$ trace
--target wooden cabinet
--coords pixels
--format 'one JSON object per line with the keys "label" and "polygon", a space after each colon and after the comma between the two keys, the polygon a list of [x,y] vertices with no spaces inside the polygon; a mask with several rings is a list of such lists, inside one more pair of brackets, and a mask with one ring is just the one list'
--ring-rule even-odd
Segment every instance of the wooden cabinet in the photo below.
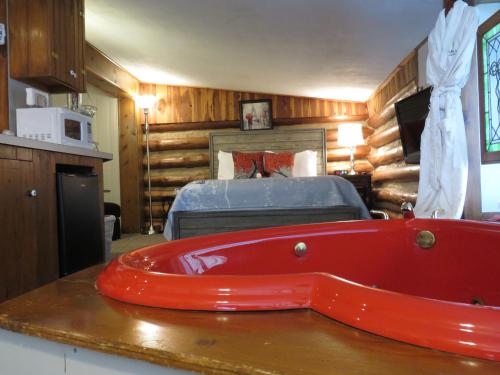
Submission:
{"label": "wooden cabinet", "polygon": [[[36,238],[30,234],[35,231],[35,224],[36,197],[29,196],[28,192],[34,190],[33,164],[31,161],[26,161],[7,159],[0,159],[0,188],[1,194],[0,198],[3,221],[0,240],[2,257],[0,264],[0,300],[17,296],[26,290],[33,289],[36,285],[36,275],[34,264],[36,260],[35,248]],[[20,235],[21,231],[27,235]]]}
{"label": "wooden cabinet", "polygon": [[84,0],[9,0],[9,49],[11,77],[53,92],[61,92],[74,91],[81,92],[85,91],[85,78],[84,55],[85,38],[84,25]]}
{"label": "wooden cabinet", "polygon": [[356,174],[358,175],[347,175],[349,174],[340,176],[351,182],[354,186],[368,209],[372,209],[372,194],[371,179],[371,175],[366,174],[364,175]]}
{"label": "wooden cabinet", "polygon": [[[100,205],[103,209],[102,159],[86,157],[0,144],[0,302],[18,295],[58,279],[59,275],[59,257],[56,182],[56,170],[62,166],[69,167],[86,167],[99,176],[100,192]],[[103,211],[101,213],[102,225],[104,225]]]}

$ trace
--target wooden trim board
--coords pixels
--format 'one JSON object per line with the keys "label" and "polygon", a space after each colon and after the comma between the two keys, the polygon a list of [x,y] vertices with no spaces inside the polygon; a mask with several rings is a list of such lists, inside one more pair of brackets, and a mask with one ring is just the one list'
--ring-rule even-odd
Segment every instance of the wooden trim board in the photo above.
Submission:
{"label": "wooden trim board", "polygon": [[225,232],[230,232],[243,230],[302,224],[320,223],[325,222],[351,220],[358,220],[361,216],[360,208],[348,206],[334,206],[332,207],[313,208],[273,209],[269,209],[206,211],[177,211],[172,213],[173,217],[173,231],[172,236],[174,240],[179,239]]}

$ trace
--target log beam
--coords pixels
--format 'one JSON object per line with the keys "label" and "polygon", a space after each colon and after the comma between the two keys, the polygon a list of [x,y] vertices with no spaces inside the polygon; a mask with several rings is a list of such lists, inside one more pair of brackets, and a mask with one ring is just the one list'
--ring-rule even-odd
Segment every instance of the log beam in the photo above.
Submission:
{"label": "log beam", "polygon": [[[206,175],[202,175],[180,176],[151,176],[151,182],[152,186],[176,187],[183,186],[193,181],[200,180],[208,179],[209,177],[207,173]],[[147,179],[148,178],[144,177],[144,185],[147,185]]]}
{"label": "log beam", "polygon": [[375,201],[373,206],[377,209],[385,211],[389,216],[392,219],[401,219],[402,215],[401,210],[399,205],[389,202],[385,202]]}
{"label": "log beam", "polygon": [[390,189],[386,188],[376,188],[372,190],[376,198],[379,201],[387,201],[399,205],[403,204],[405,202],[409,202],[415,205],[417,197],[417,193],[409,193]]}
{"label": "log beam", "polygon": [[[338,130],[336,129],[330,129],[332,130],[327,130],[327,141],[331,141],[334,142],[338,140]],[[366,139],[372,134],[374,133],[373,129],[370,128],[366,126],[363,126],[362,129],[363,137]]]}
{"label": "log beam", "polygon": [[[370,163],[365,160],[356,160],[354,165],[354,169],[356,173],[370,173],[375,169]],[[331,163],[327,163],[327,174],[331,175],[335,174],[335,171],[344,170],[350,170],[350,163],[342,163],[335,162]]]}
{"label": "log beam", "polygon": [[[156,123],[150,124],[150,132],[152,133],[159,132],[157,133],[178,131],[199,130],[204,130],[211,129],[215,130],[226,129],[240,129],[240,120],[229,120],[227,121],[215,121],[195,122],[173,123]],[[273,126],[283,126],[325,124],[337,124],[340,122],[346,122],[365,121],[368,119],[368,115],[364,114],[362,115],[349,115],[343,116],[341,120],[334,117],[323,117],[295,118],[289,119],[281,118],[273,119]],[[366,138],[369,135],[374,131],[367,127],[366,126],[363,131]],[[144,129],[144,124],[141,125]]]}
{"label": "log beam", "polygon": [[387,150],[383,152],[378,151],[374,153],[370,153],[367,158],[372,165],[376,167],[383,165],[387,165],[395,162],[402,161],[404,157],[403,150],[402,146],[398,146]]}
{"label": "log beam", "polygon": [[[225,129],[240,128],[240,121],[236,120],[234,121],[224,121],[202,122],[178,123],[156,124],[150,124],[150,133],[160,133],[181,131],[200,130],[218,130]],[[142,124],[143,129],[145,124]]]}
{"label": "log beam", "polygon": [[86,41],[85,52],[85,61],[86,77],[88,82],[115,97],[132,96],[138,94],[140,83],[136,78],[91,44]]}
{"label": "log beam", "polygon": [[376,182],[388,180],[397,180],[414,181],[418,180],[419,176],[420,166],[405,166],[401,167],[381,169],[377,169],[373,172],[372,177],[372,182]]}
{"label": "log beam", "polygon": [[[152,156],[150,160],[150,164],[152,169],[165,168],[181,168],[190,167],[209,166],[209,157],[208,153],[200,153],[198,154],[187,155],[169,156]],[[146,167],[147,166],[147,162],[146,158],[143,158],[143,166]]]}
{"label": "log beam", "polygon": [[[150,140],[150,150],[153,151],[180,150],[199,149],[208,149],[209,145],[208,137],[192,137],[190,138],[161,139],[159,140]],[[147,149],[146,148],[146,143],[147,142],[143,141],[142,146],[143,150]]]}
{"label": "log beam", "polygon": [[[327,151],[327,161],[331,162],[336,161],[345,161],[350,159],[350,148],[333,148],[329,147]],[[370,147],[367,145],[362,145],[355,148],[354,157],[357,158],[366,158],[370,151]]]}
{"label": "log beam", "polygon": [[395,117],[395,110],[394,103],[406,97],[416,93],[417,89],[416,82],[412,81],[401,90],[392,98],[387,102],[383,108],[377,115],[371,116],[368,120],[368,125],[373,128],[377,128],[381,126],[386,123],[394,117]]}
{"label": "log beam", "polygon": [[379,130],[377,129],[372,135],[367,138],[367,143],[372,147],[380,147],[385,145],[400,138],[400,134],[399,127],[396,121],[393,121],[391,125],[387,128]]}
{"label": "log beam", "polygon": [[329,123],[350,122],[366,121],[368,118],[368,114],[363,114],[359,115],[348,115],[336,116],[314,117],[285,118],[277,118],[273,119],[273,125],[280,126],[288,125],[309,124]]}
{"label": "log beam", "polygon": [[[171,198],[171,199],[175,198],[177,193],[175,187],[174,189],[164,190],[152,190],[151,193],[151,197],[153,201],[159,201],[163,200],[167,198]],[[145,200],[149,199],[149,192],[146,190],[144,193],[144,198]]]}

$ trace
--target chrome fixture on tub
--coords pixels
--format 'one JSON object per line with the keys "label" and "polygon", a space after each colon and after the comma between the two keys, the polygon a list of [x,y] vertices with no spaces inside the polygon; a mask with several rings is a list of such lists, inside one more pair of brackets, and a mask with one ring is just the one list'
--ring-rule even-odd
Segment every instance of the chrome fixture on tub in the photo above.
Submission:
{"label": "chrome fixture on tub", "polygon": [[301,242],[295,244],[294,249],[295,253],[297,257],[302,257],[306,255],[307,251],[307,246],[305,243]]}
{"label": "chrome fixture on tub", "polygon": [[380,217],[384,220],[389,220],[390,218],[388,214],[384,211],[380,210],[370,210],[369,212],[372,217],[375,216],[382,216]]}
{"label": "chrome fixture on tub", "polygon": [[405,202],[401,205],[401,209],[403,216],[404,219],[414,219],[415,217],[413,206],[410,202]]}
{"label": "chrome fixture on tub", "polygon": [[443,210],[438,208],[438,209],[433,210],[431,216],[432,219],[436,219],[439,218],[439,213],[440,215],[443,211]]}

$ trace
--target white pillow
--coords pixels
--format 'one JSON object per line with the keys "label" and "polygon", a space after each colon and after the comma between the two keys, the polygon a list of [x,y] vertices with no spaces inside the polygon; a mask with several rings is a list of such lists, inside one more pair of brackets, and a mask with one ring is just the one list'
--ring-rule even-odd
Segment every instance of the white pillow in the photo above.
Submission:
{"label": "white pillow", "polygon": [[233,157],[231,152],[225,152],[220,150],[218,154],[218,163],[219,161],[218,170],[218,179],[223,180],[234,179],[234,166]]}
{"label": "white pillow", "polygon": [[309,150],[304,151],[296,153],[294,159],[294,165],[292,173],[292,177],[308,177],[317,176],[317,152]]}

